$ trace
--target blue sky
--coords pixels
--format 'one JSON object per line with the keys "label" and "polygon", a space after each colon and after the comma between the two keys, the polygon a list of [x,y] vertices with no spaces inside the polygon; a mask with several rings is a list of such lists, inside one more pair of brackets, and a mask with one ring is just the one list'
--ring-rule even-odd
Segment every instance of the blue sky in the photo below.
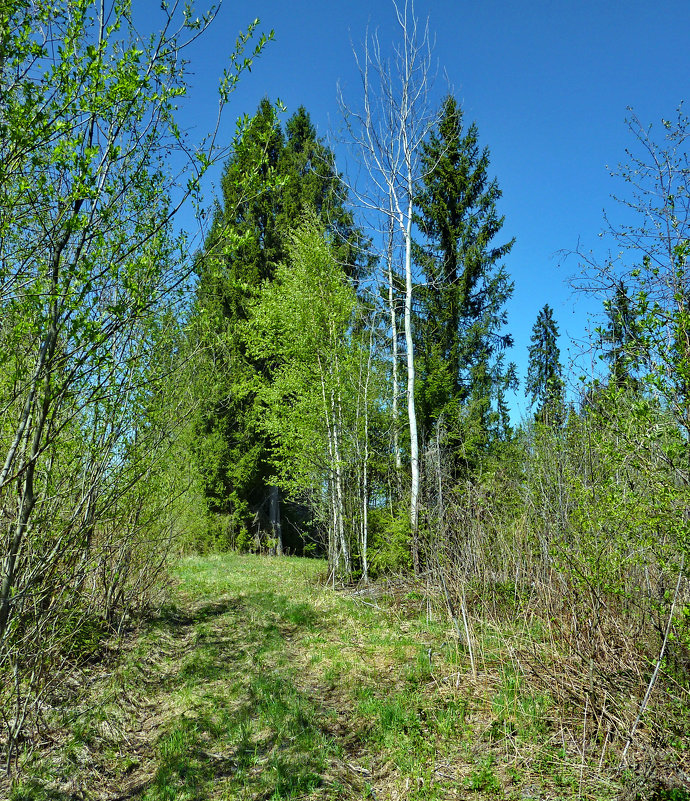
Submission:
{"label": "blue sky", "polygon": [[[633,142],[625,124],[629,105],[643,122],[659,127],[661,118],[672,118],[679,103],[687,97],[690,78],[690,2],[635,0],[490,0],[416,1],[417,17],[429,20],[441,73],[435,85],[440,98],[446,90],[443,72],[463,107],[466,121],[477,121],[481,144],[490,147],[492,171],[503,193],[500,210],[505,216],[505,238],[516,236],[516,246],[504,262],[516,285],[509,307],[509,327],[516,340],[511,356],[524,378],[530,334],[539,309],[548,301],[560,326],[563,364],[577,354],[591,315],[600,305],[573,293],[567,279],[579,270],[576,257],[563,262],[563,252],[592,248],[603,257],[605,244],[597,235],[604,227],[603,210],[615,206],[610,194],[623,190],[610,174]],[[237,115],[254,112],[261,97],[280,98],[290,113],[304,104],[321,136],[331,136],[340,126],[337,98],[338,82],[353,101],[358,101],[359,84],[351,48],[362,43],[366,27],[377,28],[383,46],[396,35],[392,3],[387,0],[328,3],[233,0],[225,3],[209,32],[189,53],[192,75],[189,95],[182,107],[182,124],[201,133],[215,121],[217,82],[239,31],[258,16],[264,30],[275,29],[275,37],[249,75],[245,73],[227,111],[222,134],[229,142]],[[209,204],[222,171],[220,167],[212,174],[206,189]],[[518,416],[527,409],[522,391],[512,404]],[[158,5],[151,0],[134,0],[136,9]]]}

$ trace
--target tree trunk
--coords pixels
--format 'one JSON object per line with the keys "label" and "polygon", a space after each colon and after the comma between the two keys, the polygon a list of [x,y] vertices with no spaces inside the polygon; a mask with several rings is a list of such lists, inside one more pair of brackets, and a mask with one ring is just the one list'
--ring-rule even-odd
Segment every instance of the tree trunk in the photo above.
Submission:
{"label": "tree trunk", "polygon": [[398,339],[397,318],[395,306],[395,298],[393,264],[394,250],[394,232],[395,222],[393,217],[392,198],[391,198],[388,236],[387,259],[388,303],[391,322],[392,362],[392,442],[395,462],[396,478],[396,487],[398,496],[402,495],[401,481],[402,477],[402,464],[399,441],[398,394]]}
{"label": "tree trunk", "polygon": [[[331,389],[331,399],[333,423],[336,490],[336,506],[337,510],[338,538],[344,569],[344,575],[348,580],[351,576],[351,561],[345,532],[344,519],[344,495],[340,444],[341,436],[340,415],[336,414],[335,393]],[[340,398],[338,398],[338,407],[340,404]]]}
{"label": "tree trunk", "polygon": [[[24,457],[18,485],[19,502],[19,510],[8,552],[3,561],[2,580],[0,587],[0,641],[4,635],[9,623],[17,560],[35,505],[34,482],[34,474],[43,443],[43,432],[51,408],[52,396],[51,376],[50,371],[55,353],[57,338],[57,304],[54,300],[51,305],[51,319],[48,331],[40,353],[38,363],[25,408],[11,450],[6,459],[2,473],[3,480],[7,481],[19,444],[24,441]],[[40,374],[44,369],[43,386],[43,397],[37,409],[31,409],[35,402]],[[63,243],[53,261],[53,273],[56,274]],[[31,442],[30,452],[25,454],[30,438]]]}
{"label": "tree trunk", "polygon": [[369,385],[371,374],[373,351],[374,322],[372,321],[370,332],[369,350],[365,383],[364,388],[364,453],[362,471],[362,510],[361,543],[362,578],[364,582],[368,584],[368,557],[367,553],[368,541],[368,499],[369,489],[368,485],[369,433],[369,418],[368,407]]}
{"label": "tree trunk", "polygon": [[[418,529],[418,505],[420,474],[419,467],[418,435],[415,402],[415,375],[414,348],[411,317],[413,292],[411,256],[412,244],[411,230],[412,222],[412,192],[410,191],[408,198],[407,220],[405,232],[405,274],[406,280],[405,313],[404,317],[407,358],[407,396],[410,439],[411,486],[410,493],[410,522],[413,566],[415,575],[419,575],[420,569]],[[408,182],[412,184],[412,176],[408,171]]]}
{"label": "tree trunk", "polygon": [[275,555],[282,556],[283,552],[282,529],[280,509],[280,490],[278,486],[273,484],[269,486],[269,517],[271,529],[271,535],[274,542],[273,548]]}
{"label": "tree trunk", "polygon": [[317,357],[320,372],[323,406],[328,438],[329,461],[329,498],[331,509],[331,520],[328,551],[329,557],[329,567],[333,575],[334,581],[342,560],[345,565],[345,573],[349,579],[351,573],[350,558],[344,531],[344,511],[338,420],[333,389],[330,390],[330,403],[327,393],[324,366],[320,357]]}

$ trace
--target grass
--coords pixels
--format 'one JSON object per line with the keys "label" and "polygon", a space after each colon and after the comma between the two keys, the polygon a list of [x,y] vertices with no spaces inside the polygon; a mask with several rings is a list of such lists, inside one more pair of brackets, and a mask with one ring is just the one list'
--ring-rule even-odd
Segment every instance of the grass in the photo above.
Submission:
{"label": "grass", "polygon": [[277,801],[281,799],[477,799],[602,799],[613,797],[621,785],[599,781],[598,773],[559,741],[548,693],[530,688],[507,646],[506,633],[475,625],[477,676],[471,673],[468,656],[441,612],[421,604],[414,589],[397,603],[382,598],[373,603],[324,587],[325,565],[315,560],[224,555],[181,560],[168,603],[129,643],[123,661],[92,676],[88,692],[76,695],[69,711],[53,711],[53,734],[60,745],[36,750],[9,794],[12,801],[113,797],[154,801]]}

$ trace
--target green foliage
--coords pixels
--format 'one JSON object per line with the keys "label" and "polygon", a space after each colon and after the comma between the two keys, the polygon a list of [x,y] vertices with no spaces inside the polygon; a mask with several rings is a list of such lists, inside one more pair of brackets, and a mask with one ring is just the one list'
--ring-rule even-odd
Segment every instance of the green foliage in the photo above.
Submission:
{"label": "green foliage", "polygon": [[[330,529],[329,542],[341,553],[344,571],[348,572],[349,554],[343,533],[334,531],[332,508],[342,509],[343,473],[355,456],[352,444],[357,436],[357,413],[358,369],[361,364],[358,341],[351,333],[358,301],[355,292],[336,256],[336,252],[312,211],[291,234],[287,262],[277,266],[273,280],[265,283],[252,306],[249,324],[243,330],[248,353],[257,361],[270,366],[267,378],[256,382],[257,394],[264,408],[261,427],[273,444],[271,462],[281,486],[294,497],[308,499],[313,513],[322,525]],[[346,523],[339,511],[340,525]]]}
{"label": "green foliage", "polygon": [[[196,266],[198,276],[197,301],[193,322],[197,342],[206,350],[206,379],[201,387],[202,408],[195,424],[196,458],[212,513],[231,516],[231,540],[240,537],[244,543],[258,529],[267,529],[267,507],[274,466],[275,435],[265,423],[266,399],[257,388],[270,382],[277,367],[276,357],[261,356],[248,346],[246,323],[263,289],[274,280],[278,266],[288,261],[291,248],[290,232],[305,213],[314,213],[328,233],[334,257],[352,277],[361,271],[359,245],[362,238],[345,206],[346,194],[331,151],[318,138],[306,110],[301,106],[282,128],[275,108],[264,98],[255,116],[240,128],[222,179],[222,200],[215,210],[212,227]],[[289,542],[291,548],[300,547],[299,542]]]}
{"label": "green foliage", "polygon": [[[32,739],[33,715],[43,707],[42,694],[61,680],[61,668],[94,652],[101,630],[116,629],[151,601],[163,582],[166,557],[177,532],[170,515],[179,497],[169,481],[168,449],[187,410],[185,399],[168,393],[179,354],[179,310],[189,274],[184,237],[174,234],[174,206],[198,194],[199,180],[218,156],[213,137],[195,142],[184,137],[175,122],[177,99],[186,93],[187,66],[182,54],[190,32],[201,33],[213,16],[193,20],[188,9],[162,15],[162,29],[143,39],[133,25],[130,1],[51,0],[37,3],[13,0],[0,9],[0,82],[2,89],[0,132],[0,507],[3,511],[0,523],[0,712],[6,724],[7,769],[19,738]],[[269,37],[259,36],[252,55],[245,54],[257,26],[239,38],[220,107],[240,74],[261,51]],[[182,157],[176,176],[167,161],[173,153]]]}
{"label": "green foliage", "polygon": [[463,130],[463,114],[456,100],[450,96],[444,102],[437,130],[432,131],[423,149],[423,178],[416,201],[416,223],[424,239],[416,249],[416,260],[425,273],[426,284],[418,289],[419,307],[415,348],[419,372],[418,412],[422,429],[430,440],[436,423],[442,419],[448,441],[458,462],[472,467],[493,441],[505,437],[509,424],[502,397],[507,388],[516,385],[514,366],[504,366],[502,352],[512,344],[512,335],[501,333],[506,321],[505,305],[514,289],[499,261],[510,252],[514,239],[501,245],[494,243],[505,221],[496,211],[501,195],[497,182],[488,178],[489,149],[479,150],[476,123]]}
{"label": "green foliage", "polygon": [[557,344],[558,328],[553,316],[553,309],[546,303],[539,313],[532,331],[527,377],[525,389],[530,396],[532,405],[537,404],[536,418],[542,422],[558,425],[562,422],[564,404],[562,367],[560,363],[560,351]]}
{"label": "green foliage", "polygon": [[609,232],[620,253],[618,261],[591,267],[598,282],[611,288],[604,302],[607,324],[598,330],[602,359],[610,363],[606,384],[595,383],[588,389],[582,424],[586,427],[589,470],[580,472],[573,484],[575,511],[572,517],[575,538],[586,562],[578,567],[582,585],[591,584],[622,599],[626,607],[635,594],[644,594],[646,607],[653,610],[659,635],[670,615],[677,576],[687,572],[689,531],[685,514],[688,479],[688,436],[690,432],[688,366],[690,320],[687,299],[690,183],[687,168],[688,120],[680,107],[676,120],[662,120],[661,137],[633,116],[628,122],[633,138],[626,163],[619,167],[618,176],[634,188],[623,200],[627,209],[637,216]]}
{"label": "green foliage", "polygon": [[[687,574],[689,531],[685,513],[687,488],[678,479],[686,443],[675,419],[659,402],[643,396],[630,382],[622,388],[611,382],[588,396],[586,409],[579,415],[571,412],[561,432],[537,424],[532,431],[524,487],[527,514],[535,548],[549,549],[549,562],[563,579],[563,593],[572,599],[573,621],[582,653],[596,659],[599,638],[623,638],[622,631],[636,631],[629,656],[646,654],[645,661],[657,659],[667,624],[670,632],[666,645],[670,672],[687,676],[688,647],[682,606],[675,594],[679,576]],[[678,724],[669,722],[675,714],[662,724],[670,730]]]}
{"label": "green foliage", "polygon": [[412,567],[410,548],[410,527],[409,516],[403,508],[392,514],[388,509],[377,509],[370,512],[370,564],[372,576],[376,577],[380,575],[406,573],[410,571]]}

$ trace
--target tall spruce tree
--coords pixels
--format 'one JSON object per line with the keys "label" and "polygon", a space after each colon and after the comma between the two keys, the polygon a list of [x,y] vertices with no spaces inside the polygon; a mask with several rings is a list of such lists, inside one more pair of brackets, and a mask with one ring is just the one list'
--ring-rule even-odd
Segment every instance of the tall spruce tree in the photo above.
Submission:
{"label": "tall spruce tree", "polygon": [[289,236],[306,212],[314,210],[329,236],[337,260],[347,274],[356,284],[371,266],[368,256],[368,241],[354,222],[352,213],[347,207],[347,191],[346,186],[336,168],[334,153],[318,136],[307,111],[302,105],[287,122],[285,128],[285,144],[279,159],[279,171],[286,179],[276,220],[277,226],[281,233],[282,247],[285,253]]}
{"label": "tall spruce tree", "polygon": [[[326,230],[333,236],[336,252],[353,280],[365,269],[360,256],[363,239],[345,205],[346,192],[329,149],[318,137],[306,110],[301,106],[282,129],[274,106],[265,98],[239,137],[221,181],[222,199],[216,206],[211,230],[197,265],[197,328],[209,355],[209,388],[196,428],[199,463],[211,512],[222,517],[227,541],[246,543],[260,530],[271,531],[278,550],[286,533],[270,460],[272,444],[260,422],[265,413],[257,386],[257,377],[269,378],[275,365],[248,355],[242,332],[251,302],[263,281],[272,281],[277,265],[286,260],[290,231],[307,208],[314,208]],[[293,549],[300,543],[287,542]]]}
{"label": "tall spruce tree", "polygon": [[479,148],[477,124],[463,128],[463,111],[451,95],[444,102],[438,126],[433,130],[423,148],[423,177],[416,201],[416,224],[423,238],[416,250],[416,261],[427,279],[418,291],[417,347],[420,380],[418,398],[422,430],[428,439],[442,420],[459,464],[472,467],[495,439],[506,433],[507,419],[502,412],[504,391],[516,383],[514,365],[505,366],[502,352],[514,342],[510,334],[501,333],[507,319],[504,307],[514,288],[500,262],[511,250],[514,240],[496,244],[504,221],[495,208],[502,194],[495,179],[488,177],[489,150]]}
{"label": "tall spruce tree", "polygon": [[553,309],[546,303],[539,313],[532,330],[526,385],[526,391],[530,397],[532,405],[537,404],[536,419],[547,424],[558,424],[562,419],[564,404],[562,367],[560,363],[560,351],[557,343],[558,335],[558,328],[553,316]]}

